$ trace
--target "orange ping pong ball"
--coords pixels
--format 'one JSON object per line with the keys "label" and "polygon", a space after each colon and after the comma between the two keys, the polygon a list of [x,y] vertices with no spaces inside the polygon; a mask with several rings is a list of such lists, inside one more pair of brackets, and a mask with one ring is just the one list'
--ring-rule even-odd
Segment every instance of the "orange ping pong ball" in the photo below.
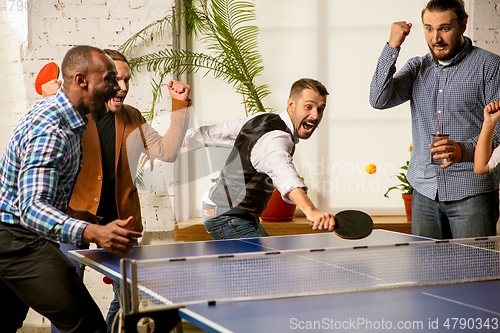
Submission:
{"label": "orange ping pong ball", "polygon": [[375,165],[373,164],[368,164],[366,167],[366,172],[369,174],[373,174],[375,173],[377,169]]}

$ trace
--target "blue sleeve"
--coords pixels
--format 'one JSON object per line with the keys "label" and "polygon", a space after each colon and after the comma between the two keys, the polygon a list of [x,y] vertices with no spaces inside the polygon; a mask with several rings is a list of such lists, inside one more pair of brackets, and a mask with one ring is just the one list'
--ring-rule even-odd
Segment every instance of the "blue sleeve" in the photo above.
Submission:
{"label": "blue sleeve", "polygon": [[377,66],[370,85],[370,102],[371,106],[377,109],[387,109],[398,105],[408,101],[411,97],[411,91],[414,78],[415,67],[410,61],[406,63],[400,71],[396,74],[396,62],[400,51],[386,44],[378,60]]}

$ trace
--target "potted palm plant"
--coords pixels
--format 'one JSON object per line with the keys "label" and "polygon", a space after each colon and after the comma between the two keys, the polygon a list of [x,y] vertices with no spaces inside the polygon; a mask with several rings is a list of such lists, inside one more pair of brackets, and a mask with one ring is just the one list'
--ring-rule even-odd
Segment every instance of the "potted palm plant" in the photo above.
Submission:
{"label": "potted palm plant", "polygon": [[186,49],[177,49],[168,47],[163,50],[134,57],[130,59],[131,68],[135,69],[145,65],[147,70],[156,74],[159,79],[152,79],[153,95],[153,103],[149,118],[153,117],[154,105],[161,96],[161,87],[167,75],[178,75],[195,73],[202,70],[228,82],[241,94],[246,115],[258,112],[268,112],[272,109],[265,108],[262,101],[271,92],[266,84],[257,85],[255,79],[263,72],[262,59],[257,47],[258,27],[250,24],[255,18],[255,3],[251,0],[180,0],[180,6],[174,8],[163,18],[151,23],[133,35],[118,49],[128,55],[133,50],[147,45],[155,40],[163,38],[168,27],[184,26],[187,38],[195,38],[207,46],[207,53],[196,52]]}
{"label": "potted palm plant", "polygon": [[[187,38],[196,38],[207,46],[207,52],[202,53],[189,50],[169,47],[159,51],[132,57],[130,63],[132,70],[144,65],[147,70],[156,74],[158,78],[151,81],[153,96],[152,109],[143,115],[147,120],[151,121],[154,115],[154,108],[157,102],[161,97],[161,87],[168,74],[178,76],[184,74],[196,73],[201,70],[213,74],[215,78],[220,78],[233,85],[236,91],[241,94],[245,112],[245,116],[259,112],[272,112],[272,109],[265,107],[262,100],[271,92],[266,84],[256,84],[256,78],[263,72],[262,59],[257,47],[258,28],[250,23],[256,18],[254,0],[179,0],[178,5],[162,19],[152,22],[131,37],[118,49],[128,55],[133,50],[149,44],[155,40],[163,38],[165,30],[171,27],[183,27]],[[293,217],[295,210],[295,205],[288,204],[281,200],[281,195],[274,193],[267,207],[273,206],[274,200],[282,201],[278,211],[287,210],[285,218],[269,216],[271,221],[288,220]],[[264,220],[271,213],[266,209],[263,214]]]}

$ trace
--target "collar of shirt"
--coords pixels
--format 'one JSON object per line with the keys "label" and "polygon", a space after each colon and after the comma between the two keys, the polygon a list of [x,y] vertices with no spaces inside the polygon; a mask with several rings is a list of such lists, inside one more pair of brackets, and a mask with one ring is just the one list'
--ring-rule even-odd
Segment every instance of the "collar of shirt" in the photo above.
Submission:
{"label": "collar of shirt", "polygon": [[292,134],[292,137],[295,144],[297,144],[300,140],[300,139],[296,134],[292,121],[287,111],[285,111],[280,114],[281,119],[285,122],[285,123]]}
{"label": "collar of shirt", "polygon": [[68,126],[72,129],[76,129],[82,127],[84,131],[88,122],[87,116],[81,116],[67,96],[60,88],[55,96],[56,102],[62,106],[65,111],[64,118]]}

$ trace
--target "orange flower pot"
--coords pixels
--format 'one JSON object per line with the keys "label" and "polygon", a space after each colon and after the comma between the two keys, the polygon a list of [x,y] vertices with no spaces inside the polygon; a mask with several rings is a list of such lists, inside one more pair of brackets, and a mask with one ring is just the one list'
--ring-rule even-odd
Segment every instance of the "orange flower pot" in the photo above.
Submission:
{"label": "orange flower pot", "polygon": [[412,220],[412,194],[402,194],[402,197],[404,201],[405,208],[407,219],[407,221],[411,222]]}
{"label": "orange flower pot", "polygon": [[288,203],[283,200],[279,191],[275,189],[267,204],[266,209],[262,212],[261,219],[267,222],[284,222],[293,220],[296,206]]}

